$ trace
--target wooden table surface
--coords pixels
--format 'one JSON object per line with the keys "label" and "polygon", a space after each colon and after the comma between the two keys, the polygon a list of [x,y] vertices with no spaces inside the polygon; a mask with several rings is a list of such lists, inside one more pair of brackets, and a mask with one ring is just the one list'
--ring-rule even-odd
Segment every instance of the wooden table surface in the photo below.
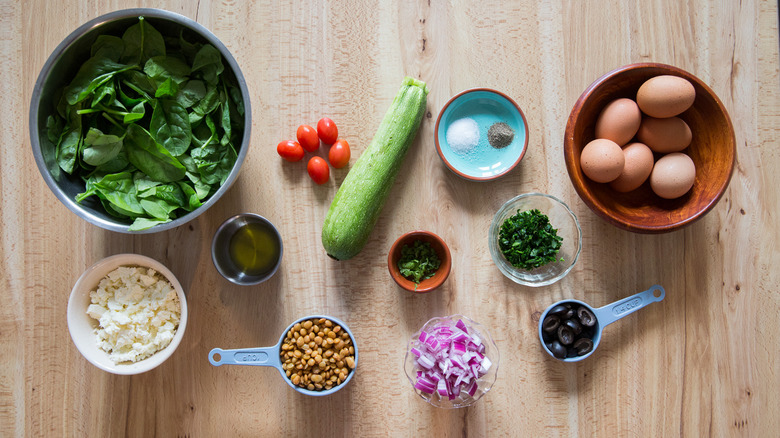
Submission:
{"label": "wooden table surface", "polygon": [[[0,0],[0,103],[5,112],[0,130],[0,186],[2,193],[0,248],[0,436],[617,436],[776,436],[780,427],[780,293],[778,204],[780,111],[777,1],[535,1],[425,2],[355,1],[292,5],[248,0],[131,2]],[[36,169],[28,134],[28,114],[33,85],[45,60],[61,40],[82,23],[112,10],[137,6],[161,7],[197,20],[223,41],[241,66],[251,92],[253,116],[251,147],[237,182],[213,208],[185,226],[161,233],[135,236],[105,231],[78,218],[54,197]],[[694,74],[710,85],[727,107],[736,132],[738,162],[726,194],[706,217],[683,230],[663,235],[638,235],[616,229],[593,214],[574,192],[565,168],[562,149],[567,114],[582,91],[603,73],[631,62],[670,63]],[[190,312],[185,337],[172,358],[153,371],[133,377],[114,376],[91,366],[74,347],[66,326],[67,297],[76,279],[90,265],[107,256],[127,252],[149,255],[169,266],[185,287]],[[293,136],[298,125],[330,116],[353,147],[351,166],[370,141],[405,74],[425,80],[430,88],[428,111],[366,249],[352,261],[337,262],[326,257],[319,236],[328,206],[349,168],[334,171],[328,184],[317,186],[307,176],[304,163],[283,163],[274,150],[279,141]],[[502,355],[494,388],[473,407],[457,410],[434,409],[413,393],[401,369],[408,338],[431,317],[463,313],[489,328]],[[530,145],[521,165],[504,178],[488,183],[467,182],[446,169],[435,152],[433,130],[437,114],[451,95],[470,87],[493,87],[513,97],[523,109],[530,125]],[[560,282],[543,288],[521,287],[502,276],[487,253],[487,228],[495,211],[510,197],[535,190],[563,198],[580,218],[584,249],[574,270]],[[344,390],[325,398],[306,397],[291,390],[272,368],[211,366],[206,357],[209,349],[270,346],[289,322],[310,313],[330,314],[349,323],[361,350],[357,374]],[[552,301],[576,297],[598,307],[658,283],[666,288],[666,299],[608,327],[596,355],[574,366],[557,362],[543,353],[535,333],[539,315]],[[241,211],[266,215],[279,229],[285,242],[282,268],[271,280],[254,288],[234,286],[219,276],[210,259],[211,236],[224,219]],[[453,271],[441,290],[416,297],[396,287],[387,271],[386,253],[397,236],[412,229],[426,229],[443,236],[453,253]]]}

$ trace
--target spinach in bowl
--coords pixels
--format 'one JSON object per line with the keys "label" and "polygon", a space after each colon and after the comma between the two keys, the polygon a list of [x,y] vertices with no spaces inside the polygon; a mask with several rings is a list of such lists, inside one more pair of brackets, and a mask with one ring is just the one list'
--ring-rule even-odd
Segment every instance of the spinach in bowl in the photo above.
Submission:
{"label": "spinach in bowl", "polygon": [[243,135],[244,106],[239,87],[224,71],[222,55],[212,44],[188,40],[183,31],[176,37],[164,36],[141,17],[120,35],[100,34],[92,45],[89,59],[82,64],[72,81],[55,96],[56,110],[46,121],[47,138],[55,147],[56,163],[63,172],[80,177],[85,183],[85,191],[76,196],[77,203],[96,196],[108,214],[132,222],[130,230],[141,230],[170,221],[197,208],[218,190],[228,177],[237,159],[236,143]]}

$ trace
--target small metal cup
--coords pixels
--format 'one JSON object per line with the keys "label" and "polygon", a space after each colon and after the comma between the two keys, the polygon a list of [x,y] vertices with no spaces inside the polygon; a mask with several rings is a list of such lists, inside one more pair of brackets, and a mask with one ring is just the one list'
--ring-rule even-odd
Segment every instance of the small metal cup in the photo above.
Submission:
{"label": "small metal cup", "polygon": [[[213,237],[211,252],[213,262],[217,270],[224,278],[237,285],[255,285],[266,281],[276,273],[281,263],[283,251],[282,238],[275,226],[265,218],[259,215],[251,213],[242,213],[229,218],[219,226]],[[260,275],[252,275],[248,274],[235,265],[230,256],[229,251],[231,239],[239,229],[248,224],[259,223],[268,226],[279,245],[279,253],[278,258],[270,270]]]}

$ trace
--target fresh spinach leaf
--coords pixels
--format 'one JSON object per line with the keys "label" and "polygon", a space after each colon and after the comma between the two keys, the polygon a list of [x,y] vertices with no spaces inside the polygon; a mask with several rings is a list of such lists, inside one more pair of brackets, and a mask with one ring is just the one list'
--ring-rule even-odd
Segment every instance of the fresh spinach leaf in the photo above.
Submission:
{"label": "fresh spinach leaf", "polygon": [[244,103],[241,97],[241,92],[239,88],[234,85],[231,82],[228,86],[228,92],[238,114],[243,117],[245,113]]}
{"label": "fresh spinach leaf", "polygon": [[171,221],[171,219],[157,219],[141,217],[137,217],[134,221],[129,227],[129,231],[140,231],[148,229],[160,224],[166,223]]}
{"label": "fresh spinach leaf", "polygon": [[146,175],[142,172],[135,172],[133,176],[136,187],[137,193],[139,197],[151,196],[147,193],[163,183],[153,180]]}
{"label": "fresh spinach leaf", "polygon": [[165,80],[170,79],[178,85],[188,80],[191,69],[182,59],[172,56],[158,56],[149,59],[144,66],[144,73],[151,79],[158,84],[162,84]]}
{"label": "fresh spinach leaf", "polygon": [[41,139],[41,150],[44,162],[51,175],[54,180],[59,180],[62,170],[57,161],[57,153],[58,145],[64,129],[64,121],[56,113],[47,117],[46,132],[46,137]]}
{"label": "fresh spinach leaf", "polygon": [[99,35],[91,47],[91,57],[98,57],[107,58],[115,62],[119,62],[124,51],[124,42],[121,38],[111,35]]}
{"label": "fresh spinach leaf", "polygon": [[212,186],[202,181],[202,180],[196,170],[195,172],[187,172],[186,174],[187,178],[191,181],[195,190],[198,200],[202,201],[209,197],[212,192]]}
{"label": "fresh spinach leaf", "polygon": [[108,162],[114,159],[122,148],[123,142],[122,138],[115,135],[105,134],[96,128],[90,128],[84,139],[84,146],[82,154],[82,158],[85,163],[92,166],[99,166]]}
{"label": "fresh spinach leaf", "polygon": [[132,167],[129,162],[126,151],[125,147],[123,147],[116,156],[112,159],[103,164],[96,167],[94,173],[98,174],[102,174],[117,173],[124,171],[130,171]]}
{"label": "fresh spinach leaf", "polygon": [[199,80],[190,80],[182,87],[181,87],[176,95],[176,101],[184,108],[189,108],[204,99],[206,92],[206,88],[203,82]]}
{"label": "fresh spinach leaf", "polygon": [[142,119],[145,115],[146,111],[145,110],[145,101],[139,101],[128,113],[124,114],[123,122],[126,124],[132,123]]}
{"label": "fresh spinach leaf", "polygon": [[220,94],[221,122],[221,126],[223,131],[223,135],[219,142],[224,146],[227,145],[232,137],[232,130],[230,112],[229,99],[226,91],[223,87],[224,92]]}
{"label": "fresh spinach leaf", "polygon": [[166,52],[164,40],[161,34],[142,17],[139,17],[139,22],[126,30],[122,37],[124,44],[124,50],[121,60],[126,63],[131,63],[139,65],[143,65],[148,59],[157,56],[165,56]]}
{"label": "fresh spinach leaf", "polygon": [[179,40],[178,44],[181,52],[190,64],[192,64],[196,55],[200,49],[202,44],[197,42],[191,43],[185,39],[184,31],[186,30],[182,29],[179,35]]}
{"label": "fresh spinach leaf", "polygon": [[217,108],[220,102],[219,97],[219,93],[217,87],[212,85],[208,85],[206,94],[202,100],[191,109],[193,110],[190,114],[190,124],[201,120],[206,115],[211,113]]}
{"label": "fresh spinach leaf", "polygon": [[97,88],[94,93],[91,104],[91,107],[94,108],[100,104],[104,100],[109,103],[113,102],[115,97],[115,89],[113,81],[109,80]]}
{"label": "fresh spinach leaf", "polygon": [[136,191],[132,175],[128,172],[106,175],[101,179],[94,183],[94,188],[100,193],[101,197],[109,202],[118,212],[131,217],[143,215],[144,211],[136,196]]}
{"label": "fresh spinach leaf", "polygon": [[131,124],[128,128],[125,143],[129,161],[136,167],[153,179],[162,182],[170,182],[178,180],[185,176],[185,167],[163,147],[156,142],[148,131],[136,124]]}
{"label": "fresh spinach leaf", "polygon": [[192,67],[192,74],[199,72],[204,80],[211,85],[215,85],[218,83],[219,77],[224,71],[224,67],[222,63],[222,57],[218,50],[213,46],[209,44],[206,44],[198,51],[194,59]]}
{"label": "fresh spinach leaf", "polygon": [[160,99],[157,103],[153,111],[150,124],[150,132],[154,140],[174,156],[178,156],[184,154],[189,148],[191,141],[192,134],[187,111],[174,100],[166,99]]}
{"label": "fresh spinach leaf", "polygon": [[152,100],[152,96],[154,96],[157,86],[151,78],[144,73],[138,70],[132,70],[122,74],[122,84],[133,90],[141,97],[147,100]]}
{"label": "fresh spinach leaf", "polygon": [[163,220],[170,219],[171,213],[181,207],[177,205],[172,205],[161,199],[157,198],[149,198],[151,199],[142,198],[139,201],[145,212],[155,219],[161,219]]}
{"label": "fresh spinach leaf", "polygon": [[[211,143],[217,141],[217,128],[210,115],[205,117],[205,122],[198,124],[193,133],[192,141],[197,147],[202,148],[207,146]],[[201,153],[199,156],[204,157],[205,155]],[[194,113],[190,113],[191,116]]]}
{"label": "fresh spinach leaf", "polygon": [[200,201],[201,198],[198,195],[197,191],[189,184],[183,181],[179,181],[178,183],[181,189],[187,200],[186,206],[181,207],[188,211],[192,211],[196,209],[202,205]]}
{"label": "fresh spinach leaf", "polygon": [[179,87],[176,82],[175,82],[169,77],[161,84],[160,84],[155,92],[155,98],[173,97],[178,93]]}
{"label": "fresh spinach leaf", "polygon": [[133,68],[134,66],[117,63],[107,58],[94,57],[87,60],[81,67],[71,83],[65,90],[64,95],[68,104],[73,105],[85,99],[99,87],[108,81],[116,74]]}
{"label": "fresh spinach leaf", "polygon": [[79,145],[81,140],[80,135],[80,130],[78,129],[70,128],[63,136],[57,148],[57,154],[56,156],[59,167],[68,174],[72,174],[74,170],[76,162]]}

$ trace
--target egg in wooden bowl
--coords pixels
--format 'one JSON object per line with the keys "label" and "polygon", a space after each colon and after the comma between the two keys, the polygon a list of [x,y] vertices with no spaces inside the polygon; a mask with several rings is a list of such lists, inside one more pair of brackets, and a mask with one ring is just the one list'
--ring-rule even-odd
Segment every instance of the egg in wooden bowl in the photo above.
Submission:
{"label": "egg in wooden bowl", "polygon": [[[590,85],[577,100],[568,119],[564,141],[564,154],[567,170],[577,193],[589,208],[609,223],[627,231],[650,234],[664,233],[679,229],[700,219],[716,205],[730,182],[736,158],[736,142],[732,124],[724,105],[710,87],[694,75],[674,66],[655,63],[639,63],[624,66],[605,74]],[[677,78],[685,79],[695,92],[695,97],[691,96],[688,89],[683,89],[679,97],[671,92],[668,101],[676,104],[687,99],[693,101],[681,104],[685,110],[672,116],[681,119],[690,129],[690,143],[675,152],[687,155],[695,166],[695,175],[689,188],[676,186],[673,194],[684,193],[678,197],[667,199],[654,192],[645,168],[641,173],[645,179],[638,188],[626,191],[618,185],[589,178],[583,170],[581,159],[584,147],[596,139],[597,126],[604,123],[598,119],[606,109],[619,98],[637,101],[639,89],[650,80],[662,76],[661,84],[682,82]],[[636,134],[621,145],[625,153],[628,146],[639,142]],[[652,147],[655,163],[666,154]],[[621,129],[634,129],[636,123],[621,122]],[[662,107],[673,107],[662,99],[654,103]],[[651,116],[643,112],[641,116],[644,124]],[[637,132],[645,128],[636,126]],[[689,184],[688,180],[676,184]],[[639,109],[644,106],[640,100]],[[623,140],[627,136],[621,132]],[[598,130],[604,132],[600,125]]]}

